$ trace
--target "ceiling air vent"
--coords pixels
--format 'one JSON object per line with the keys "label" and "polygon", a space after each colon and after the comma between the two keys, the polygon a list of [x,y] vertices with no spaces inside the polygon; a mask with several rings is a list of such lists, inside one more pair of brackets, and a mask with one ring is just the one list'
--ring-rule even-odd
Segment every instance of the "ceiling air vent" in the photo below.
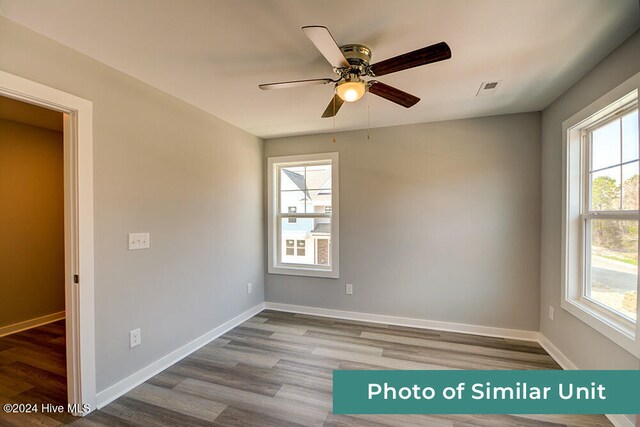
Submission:
{"label": "ceiling air vent", "polygon": [[493,95],[497,90],[501,82],[501,80],[496,81],[484,82],[483,82],[480,87],[476,95],[477,96],[486,96]]}

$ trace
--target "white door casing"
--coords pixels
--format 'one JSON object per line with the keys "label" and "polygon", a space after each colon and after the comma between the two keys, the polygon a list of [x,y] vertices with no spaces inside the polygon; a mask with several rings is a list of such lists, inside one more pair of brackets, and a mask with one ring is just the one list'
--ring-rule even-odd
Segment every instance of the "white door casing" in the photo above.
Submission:
{"label": "white door casing", "polygon": [[65,299],[68,402],[74,415],[85,415],[96,408],[95,343],[94,310],[94,243],[93,220],[93,157],[92,102],[87,100],[0,70],[0,95],[58,111],[63,112],[64,128],[64,210],[65,232]]}

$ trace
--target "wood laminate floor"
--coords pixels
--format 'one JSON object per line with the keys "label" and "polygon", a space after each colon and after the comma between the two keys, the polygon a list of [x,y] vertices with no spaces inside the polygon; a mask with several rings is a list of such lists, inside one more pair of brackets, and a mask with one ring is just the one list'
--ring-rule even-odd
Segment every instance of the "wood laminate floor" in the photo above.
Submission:
{"label": "wood laminate floor", "polygon": [[[332,372],[336,369],[560,369],[554,360],[536,343],[521,341],[334,319],[278,312],[266,310],[195,352],[103,408],[73,422],[75,426],[115,426],[138,425],[171,426],[412,426],[611,426],[604,415],[369,415],[348,416],[332,414]],[[68,419],[42,418],[20,421],[52,425],[69,422]]]}
{"label": "wood laminate floor", "polygon": [[[64,319],[46,325],[16,333],[8,336],[0,337],[0,404],[11,403],[22,403],[35,404],[50,403],[56,405],[66,405],[67,401],[66,369],[65,324]],[[0,425],[25,425],[35,423],[44,420],[44,425],[54,425],[76,421],[78,419],[66,413],[43,417],[38,415],[8,414],[0,409]]]}

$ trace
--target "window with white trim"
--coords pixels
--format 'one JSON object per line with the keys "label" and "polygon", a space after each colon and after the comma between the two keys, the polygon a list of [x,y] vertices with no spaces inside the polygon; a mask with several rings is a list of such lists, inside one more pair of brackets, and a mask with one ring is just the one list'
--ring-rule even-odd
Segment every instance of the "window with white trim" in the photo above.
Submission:
{"label": "window with white trim", "polygon": [[339,274],[338,265],[338,153],[318,154],[268,158],[268,243],[269,273],[337,278]]}
{"label": "window with white trim", "polygon": [[638,357],[640,349],[638,334],[638,264],[639,210],[640,196],[639,187],[640,139],[638,129],[638,89],[640,74],[583,110],[562,125],[566,138],[566,157],[563,230],[564,237],[563,266],[563,294],[562,307]]}
{"label": "window with white trim", "polygon": [[638,184],[638,108],[635,102],[621,108],[611,115],[581,130],[588,173],[584,174],[585,199],[582,217],[585,231],[585,272],[584,295],[585,299],[610,312],[621,322],[635,322],[637,318],[638,264],[638,205],[639,201]]}

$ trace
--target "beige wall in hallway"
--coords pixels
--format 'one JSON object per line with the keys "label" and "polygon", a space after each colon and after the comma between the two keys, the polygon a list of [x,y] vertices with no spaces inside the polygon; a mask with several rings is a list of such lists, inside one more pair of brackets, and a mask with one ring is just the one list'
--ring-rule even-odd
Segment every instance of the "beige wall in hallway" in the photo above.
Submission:
{"label": "beige wall in hallway", "polygon": [[64,233],[63,210],[63,136],[60,132],[11,121],[0,118],[0,327],[17,323],[64,310]]}

